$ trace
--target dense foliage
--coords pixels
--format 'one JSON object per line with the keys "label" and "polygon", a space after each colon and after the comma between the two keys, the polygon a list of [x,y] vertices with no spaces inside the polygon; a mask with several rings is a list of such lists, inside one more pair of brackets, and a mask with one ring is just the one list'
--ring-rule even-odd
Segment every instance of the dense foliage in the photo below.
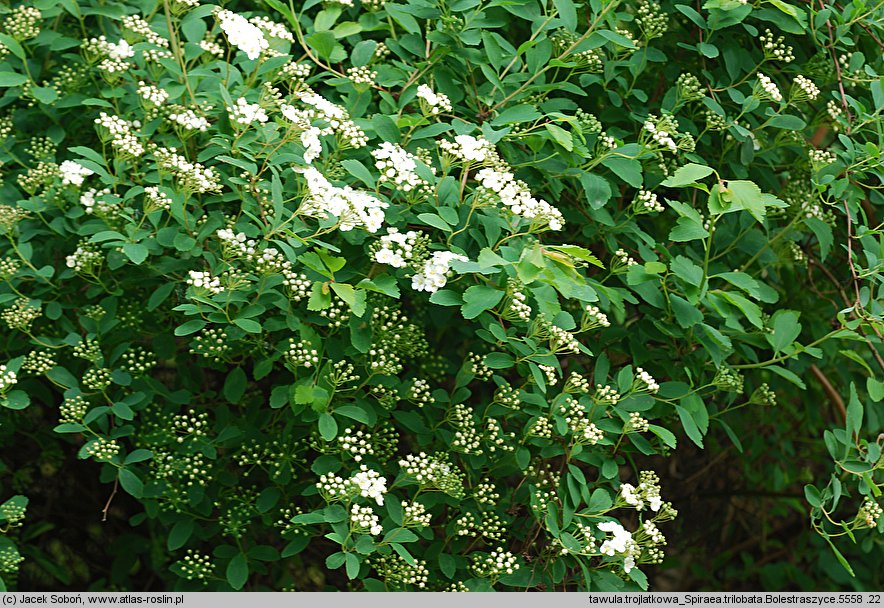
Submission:
{"label": "dense foliage", "polygon": [[[41,0],[3,8],[0,39],[2,202],[0,206],[0,499],[0,587],[204,589],[503,590],[648,589],[648,575],[673,565],[663,551],[693,531],[670,501],[680,494],[673,464],[707,443],[759,491],[790,496],[781,508],[810,517],[796,532],[830,579],[787,577],[790,585],[880,588],[882,567],[882,259],[882,4],[768,0],[649,1],[574,0],[237,1],[218,6],[188,0]],[[89,524],[73,532],[65,518],[85,507]],[[694,572],[719,588],[721,571]],[[96,550],[109,557],[104,567],[89,563]]]}

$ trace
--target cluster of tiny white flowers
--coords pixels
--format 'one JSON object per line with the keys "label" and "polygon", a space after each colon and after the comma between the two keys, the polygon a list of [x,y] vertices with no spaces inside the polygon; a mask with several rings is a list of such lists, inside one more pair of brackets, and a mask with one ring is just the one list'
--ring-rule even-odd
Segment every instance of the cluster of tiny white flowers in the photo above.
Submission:
{"label": "cluster of tiny white flowers", "polygon": [[[283,115],[302,131],[300,138],[307,151],[305,155],[305,162],[310,163],[321,153],[321,143],[318,137],[334,133],[337,134],[342,147],[360,148],[367,144],[368,139],[364,131],[351,120],[347,111],[341,106],[331,102],[311,90],[299,91],[294,94],[295,99],[308,106],[308,108],[300,108],[284,103],[279,103],[280,110]],[[318,121],[322,126],[315,126],[313,121]]]}
{"label": "cluster of tiny white flowers", "polygon": [[656,474],[650,471],[644,471],[640,473],[640,483],[637,487],[627,483],[622,484],[620,490],[620,496],[625,504],[633,507],[639,511],[643,510],[647,505],[653,512],[659,512],[664,505],[660,492],[659,479]]}
{"label": "cluster of tiny white flowers", "polygon": [[473,570],[479,577],[496,579],[504,575],[512,574],[519,569],[519,565],[515,556],[510,551],[504,551],[503,547],[499,547],[486,556],[478,556],[474,558]]}
{"label": "cluster of tiny white flowers", "polygon": [[549,365],[539,364],[538,367],[543,372],[546,377],[546,379],[550,386],[554,386],[558,380],[558,374],[554,366]]}
{"label": "cluster of tiny white flowers", "polygon": [[601,311],[597,306],[591,305],[587,305],[585,308],[583,318],[581,324],[581,329],[584,331],[598,327],[610,327],[610,322],[606,314]]}
{"label": "cluster of tiny white flowers", "polygon": [[588,393],[591,386],[590,381],[578,372],[572,371],[566,381],[563,390],[564,393],[576,392],[579,393]]}
{"label": "cluster of tiny white flowers", "polygon": [[384,219],[383,209],[389,205],[369,193],[352,189],[348,186],[341,187],[333,186],[315,167],[309,166],[298,170],[306,177],[308,193],[299,209],[300,213],[312,217],[327,218],[330,214],[338,218],[340,231],[347,231],[361,226],[370,232],[375,232],[382,226]]}
{"label": "cluster of tiny white flowers", "polygon": [[156,86],[148,84],[140,80],[137,92],[139,96],[153,106],[161,106],[168,100],[170,96],[168,92],[163,89]]}
{"label": "cluster of tiny white flowers", "polygon": [[269,49],[269,44],[260,28],[249,21],[244,17],[229,10],[220,10],[217,14],[221,29],[225,34],[230,44],[243,51],[250,60],[258,59],[263,51]]}
{"label": "cluster of tiny white flowers", "polygon": [[424,379],[416,379],[412,385],[408,392],[408,399],[416,403],[418,407],[422,407],[425,405],[435,403],[435,398],[432,396],[430,386],[428,381]]}
{"label": "cluster of tiny white flowers", "polygon": [[650,191],[644,190],[640,190],[636,196],[634,202],[636,213],[657,213],[665,211],[663,205],[659,202],[656,194]]}
{"label": "cluster of tiny white flowers", "polygon": [[808,154],[811,164],[816,167],[823,167],[834,163],[837,159],[837,155],[833,152],[829,150],[815,149],[811,149]]}
{"label": "cluster of tiny white flowers", "polygon": [[608,404],[615,405],[621,398],[621,394],[610,385],[605,385],[597,384],[594,396],[595,401],[600,404]]}
{"label": "cluster of tiny white flowers", "polygon": [[532,307],[528,304],[526,302],[527,297],[523,292],[515,288],[512,292],[508,305],[507,312],[511,313],[515,318],[525,322],[531,322]]}
{"label": "cluster of tiny white flowers", "polygon": [[8,325],[10,329],[17,329],[23,331],[28,331],[33,322],[41,316],[41,308],[39,304],[33,305],[30,299],[26,297],[20,297],[15,300],[13,306],[5,309],[0,314],[0,318]]}
{"label": "cluster of tiny white flowers", "polygon": [[410,503],[402,500],[401,505],[403,509],[403,526],[425,527],[430,525],[432,516],[423,504],[415,501]]}
{"label": "cluster of tiny white flowers", "polygon": [[648,132],[650,136],[656,143],[674,153],[678,150],[678,145],[673,137],[674,133],[670,133],[670,131],[659,128],[655,116],[651,115],[647,119],[643,124],[643,129]]}
{"label": "cluster of tiny white flowers", "polygon": [[455,137],[453,142],[445,140],[441,140],[437,143],[444,153],[466,163],[481,163],[497,155],[493,145],[483,137],[477,138],[473,136],[464,134]]}
{"label": "cluster of tiny white flowers", "polygon": [[187,580],[204,580],[212,574],[213,569],[211,557],[191,549],[188,549],[184,558],[178,562],[180,568],[182,573]]}
{"label": "cluster of tiny white flowers", "polygon": [[496,485],[491,480],[485,480],[477,485],[474,490],[473,494],[477,502],[481,504],[492,505],[496,505],[501,496],[497,489]]}
{"label": "cluster of tiny white flowers", "polygon": [[415,231],[409,231],[405,233],[400,233],[395,227],[387,228],[388,234],[380,237],[380,246],[378,250],[374,252],[374,258],[376,262],[389,265],[395,268],[404,268],[413,257],[413,253],[414,247],[417,241],[418,235]]}
{"label": "cluster of tiny white flowers", "polygon": [[159,187],[155,186],[149,186],[144,189],[145,198],[144,205],[145,213],[149,213],[156,210],[162,210],[167,211],[171,208],[172,200],[168,195],[160,191]]}
{"label": "cluster of tiny white flowers", "polygon": [[85,55],[99,61],[98,68],[110,75],[126,71],[132,66],[127,60],[133,57],[135,53],[133,48],[127,41],[122,39],[115,43],[111,43],[103,35],[96,38],[91,38],[83,43],[82,48]]}
{"label": "cluster of tiny white flowers", "polygon": [[89,444],[86,449],[86,454],[100,461],[111,461],[120,451],[120,445],[114,440],[109,440],[102,438],[98,438]]}
{"label": "cluster of tiny white flowers", "polygon": [[775,38],[773,33],[770,29],[766,29],[760,37],[764,53],[767,59],[789,63],[794,60],[793,50],[791,46],[784,44],[784,36],[779,36]]}
{"label": "cluster of tiny white flowers", "polygon": [[622,265],[627,267],[637,265],[637,261],[632,258],[624,249],[619,249],[615,252],[614,256],[618,264]]}
{"label": "cluster of tiny white flowers", "polygon": [[347,78],[357,85],[369,85],[373,84],[378,75],[377,71],[373,70],[366,66],[361,66],[359,67],[351,67],[346,70]]}
{"label": "cluster of tiny white flowers", "polygon": [[102,254],[95,249],[95,246],[90,244],[85,240],[81,241],[74,253],[66,257],[66,266],[72,269],[76,272],[91,273],[103,260]]}
{"label": "cluster of tiny white flowers", "polygon": [[189,437],[196,438],[207,437],[209,429],[208,412],[203,412],[197,413],[194,409],[190,409],[185,413],[176,415],[172,417],[172,429],[178,434],[176,440],[179,443],[184,443],[185,439]]}
{"label": "cluster of tiny white flowers", "polygon": [[185,157],[178,154],[174,148],[158,148],[154,152],[157,161],[162,169],[172,172],[183,187],[197,193],[204,193],[221,190],[220,175],[212,168],[206,168],[201,163],[188,161]]}
{"label": "cluster of tiny white flowers", "polygon": [[106,134],[108,139],[117,152],[136,157],[144,155],[145,149],[137,137],[133,132],[133,128],[140,128],[140,123],[136,121],[131,122],[123,119],[117,116],[112,116],[102,111],[94,122],[100,127],[100,131],[102,135]]}
{"label": "cluster of tiny white flowers", "polygon": [[367,532],[373,536],[379,535],[383,532],[383,528],[379,522],[379,518],[370,507],[364,507],[354,504],[351,508],[351,525],[353,529],[362,532]]}
{"label": "cluster of tiny white flowers", "polygon": [[427,84],[421,84],[417,90],[417,97],[419,98],[424,113],[434,115],[452,111],[452,105],[448,96],[442,93],[436,93]]}
{"label": "cluster of tiny white flowers", "polygon": [[626,431],[643,432],[648,432],[649,428],[649,421],[636,412],[631,412],[629,415],[629,420],[626,426]]}
{"label": "cluster of tiny white flowers", "polygon": [[805,99],[813,101],[819,96],[820,92],[819,88],[808,78],[802,75],[798,75],[794,78],[793,85],[793,97]]}
{"label": "cluster of tiny white flowers", "polygon": [[320,476],[319,481],[315,484],[321,495],[328,501],[343,500],[349,496],[352,488],[350,481],[332,473],[327,473]]}
{"label": "cluster of tiny white flowers", "polygon": [[186,109],[179,112],[173,112],[168,115],[169,120],[181,127],[187,130],[206,132],[210,124],[206,118],[198,115],[192,109]]}
{"label": "cluster of tiny white flowers", "polygon": [[250,104],[244,97],[240,97],[233,106],[227,107],[227,111],[230,115],[231,120],[235,125],[247,126],[254,122],[265,123],[268,121],[268,117],[264,109],[258,104]]}
{"label": "cluster of tiny white flowers", "polygon": [[29,371],[36,374],[43,374],[55,367],[56,362],[50,351],[33,350],[25,358],[22,364],[22,369]]}
{"label": "cluster of tiny white flowers", "polygon": [[78,187],[82,185],[86,177],[94,174],[94,172],[74,161],[67,160],[60,163],[59,170],[63,185],[73,185]]}
{"label": "cluster of tiny white flowers", "polygon": [[223,57],[224,51],[220,44],[219,44],[213,39],[207,39],[200,40],[199,44],[200,48],[205,52],[210,54],[216,57]]}
{"label": "cluster of tiny white flowers", "polygon": [[337,439],[342,450],[350,454],[356,462],[361,462],[366,455],[373,455],[375,452],[371,442],[372,434],[362,430],[355,430],[352,428],[346,428],[343,432]]}
{"label": "cluster of tiny white flowers", "polygon": [[82,379],[85,386],[90,389],[97,391],[102,391],[111,385],[111,373],[109,369],[105,368],[91,368],[84,373]]}
{"label": "cluster of tiny white flowers", "polygon": [[560,230],[564,224],[564,220],[560,211],[542,199],[538,199],[533,196],[525,183],[516,179],[508,167],[501,163],[502,167],[494,168],[484,168],[477,173],[476,178],[483,187],[498,194],[502,203],[514,214],[543,225],[548,225],[551,230]]}
{"label": "cluster of tiny white flowers", "polygon": [[474,414],[473,408],[462,404],[457,404],[453,406],[448,418],[455,430],[452,442],[452,449],[468,454],[481,454],[481,439],[475,425]]}
{"label": "cluster of tiny white flowers", "polygon": [[428,186],[426,181],[417,175],[415,171],[417,167],[417,157],[408,152],[398,145],[384,141],[379,147],[371,152],[375,160],[375,166],[380,172],[379,182],[391,182],[396,188],[406,192],[426,190]]}
{"label": "cluster of tiny white flowers", "polygon": [[292,300],[299,301],[308,296],[312,284],[304,274],[295,272],[292,262],[284,258],[277,249],[270,247],[258,251],[256,241],[247,238],[243,232],[235,233],[230,229],[220,229],[215,233],[221,242],[226,255],[244,257],[248,261],[255,265],[255,270],[259,273],[269,275],[282,275],[284,285],[289,289]]}
{"label": "cluster of tiny white flowers", "polygon": [[40,32],[40,26],[43,16],[40,10],[32,6],[22,5],[11,11],[4,20],[3,27],[7,34],[15,40],[20,41],[26,40],[38,36]]}
{"label": "cluster of tiny white flowers", "polygon": [[448,251],[435,251],[430,258],[425,261],[421,272],[415,274],[412,278],[412,288],[418,291],[424,291],[433,293],[445,286],[448,278],[454,273],[450,268],[450,264],[453,260],[468,261],[465,256]]}
{"label": "cluster of tiny white flowers", "polygon": [[641,367],[637,367],[635,371],[636,375],[636,386],[634,386],[634,390],[645,390],[651,393],[655,393],[660,389],[659,385],[652,376]]}
{"label": "cluster of tiny white flowers", "polygon": [[106,196],[111,194],[110,188],[106,188],[99,190],[95,188],[91,188],[81,194],[79,201],[84,208],[85,214],[95,214],[101,216],[106,216],[115,215],[119,210],[119,205],[105,199]]}
{"label": "cluster of tiny white flowers", "polygon": [[312,348],[311,344],[305,341],[296,341],[292,339],[287,351],[286,356],[296,367],[303,367],[308,368],[315,367],[319,362],[318,350]]}
{"label": "cluster of tiny white flowers", "polygon": [[216,295],[222,292],[223,288],[220,283],[220,279],[211,275],[209,272],[197,271],[190,270],[186,283],[192,286],[198,292],[204,292],[212,295]]}
{"label": "cluster of tiny white flowers", "polygon": [[384,502],[384,494],[387,492],[386,479],[377,472],[369,468],[365,465],[360,465],[360,471],[353,475],[350,481],[359,491],[361,496],[375,501],[379,506],[383,506]]}
{"label": "cluster of tiny white flowers", "polygon": [[125,30],[142,37],[148,42],[157,46],[164,48],[169,48],[169,40],[154,32],[147,21],[142,17],[138,15],[126,15],[121,20],[121,27]]}
{"label": "cluster of tiny white flowers", "polygon": [[0,366],[0,395],[9,389],[9,388],[17,383],[17,374],[13,371],[8,369],[5,364]]}
{"label": "cluster of tiny white flowers", "polygon": [[638,548],[630,533],[620,524],[614,521],[601,522],[597,527],[602,531],[613,535],[604,541],[598,550],[604,555],[611,556],[620,555],[624,557],[624,571],[628,574],[635,565],[635,554],[638,553]]}
{"label": "cluster of tiny white flowers", "polygon": [[857,515],[857,519],[867,526],[871,528],[876,526],[878,521],[884,513],[884,509],[873,499],[871,497],[867,497],[863,503]]}
{"label": "cluster of tiny white flowers", "polygon": [[543,315],[537,318],[536,322],[542,327],[542,334],[548,337],[550,345],[550,350],[555,353],[571,353],[576,354],[580,353],[580,342],[576,339],[572,333],[557,326],[547,321]]}
{"label": "cluster of tiny white flowers", "polygon": [[282,40],[293,43],[295,39],[293,35],[286,27],[263,16],[250,18],[250,23],[256,26],[272,38]]}
{"label": "cluster of tiny white flowers", "polygon": [[762,95],[771,99],[774,101],[779,102],[783,100],[783,97],[777,85],[767,76],[760,72],[757,75],[758,83],[761,88]]}

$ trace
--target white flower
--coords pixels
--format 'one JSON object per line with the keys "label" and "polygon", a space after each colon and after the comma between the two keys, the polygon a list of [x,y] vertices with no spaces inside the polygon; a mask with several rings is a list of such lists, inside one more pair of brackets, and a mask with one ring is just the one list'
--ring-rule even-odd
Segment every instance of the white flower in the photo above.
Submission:
{"label": "white flower", "polygon": [[452,260],[468,261],[467,257],[448,251],[438,251],[433,253],[432,257],[425,262],[422,272],[415,274],[412,278],[412,288],[418,291],[426,291],[432,293],[445,286],[448,277],[451,273],[450,264]]}
{"label": "white flower", "polygon": [[333,215],[339,220],[339,230],[346,231],[361,226],[370,232],[375,232],[382,226],[384,219],[383,209],[389,205],[366,192],[352,189],[348,186],[342,187],[333,186],[315,167],[308,167],[296,169],[306,177],[308,193],[298,211],[307,216],[323,218]]}
{"label": "white flower", "polygon": [[81,186],[85,178],[94,174],[94,172],[74,161],[67,160],[61,163],[59,167],[63,185],[68,185]]}
{"label": "white flower", "polygon": [[632,535],[618,523],[613,521],[599,523],[598,528],[601,530],[612,534],[613,536],[605,540],[600,548],[600,552],[605,555],[612,556],[618,553],[622,554],[626,553],[632,540]]}
{"label": "white flower", "polygon": [[240,97],[233,106],[226,107],[232,121],[238,125],[247,126],[253,122],[266,123],[268,120],[268,116],[262,107],[258,104],[250,104],[244,97]]}
{"label": "white flower", "polygon": [[453,143],[442,139],[439,143],[440,148],[446,153],[463,161],[472,162],[483,162],[487,159],[494,153],[494,149],[491,143],[483,137],[477,138],[473,136],[464,134],[456,136]]}
{"label": "white flower", "polygon": [[269,48],[269,44],[260,28],[250,22],[244,17],[228,10],[220,10],[217,15],[222,30],[226,35],[230,44],[242,50],[251,61],[257,59],[263,51]]}
{"label": "white flower", "polygon": [[452,105],[449,98],[444,94],[434,92],[427,84],[421,84],[417,90],[417,97],[423,102],[421,106],[426,106],[425,110],[427,113],[435,115],[444,112],[452,112]]}
{"label": "white flower", "polygon": [[782,101],[783,97],[777,85],[768,77],[760,71],[757,75],[759,85],[760,85],[764,93],[771,99],[778,102]]}
{"label": "white flower", "polygon": [[794,85],[800,93],[798,95],[812,101],[816,99],[820,93],[819,88],[809,79],[802,75],[797,75],[794,80]]}
{"label": "white flower", "polygon": [[376,501],[379,506],[383,506],[384,502],[384,495],[387,490],[386,483],[386,479],[372,469],[368,469],[366,465],[360,465],[360,471],[351,477],[351,481],[359,488],[361,496],[371,499]]}

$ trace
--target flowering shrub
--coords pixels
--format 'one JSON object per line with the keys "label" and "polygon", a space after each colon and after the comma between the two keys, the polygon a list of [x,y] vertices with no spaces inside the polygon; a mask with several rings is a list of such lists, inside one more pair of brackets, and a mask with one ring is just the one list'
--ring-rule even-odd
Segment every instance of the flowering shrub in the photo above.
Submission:
{"label": "flowering shrub", "polygon": [[[139,564],[176,589],[629,590],[648,588],[647,570],[664,561],[665,535],[677,513],[659,476],[679,444],[721,431],[741,451],[742,440],[727,421],[782,402],[801,403],[811,368],[834,404],[850,394],[841,427],[822,438],[837,466],[826,489],[806,488],[813,526],[828,539],[846,533],[869,553],[881,529],[881,397],[881,341],[880,114],[883,105],[879,25],[859,1],[849,6],[710,0],[706,4],[567,0],[362,2],[201,4],[194,0],[113,3],[40,0],[7,10],[0,35],[4,179],[0,221],[0,320],[5,325],[0,356],[0,432],[5,446],[33,437],[89,462],[110,497],[95,506],[105,519],[122,516],[153,543],[151,553],[121,555],[114,585]],[[0,576],[14,582],[19,552],[2,537]],[[0,532],[21,519],[1,509]]]}

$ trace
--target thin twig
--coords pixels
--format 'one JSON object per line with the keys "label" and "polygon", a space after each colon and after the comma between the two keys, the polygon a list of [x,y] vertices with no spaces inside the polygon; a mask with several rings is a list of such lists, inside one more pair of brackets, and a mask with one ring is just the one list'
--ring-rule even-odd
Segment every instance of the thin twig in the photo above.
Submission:
{"label": "thin twig", "polygon": [[102,522],[107,521],[107,517],[109,509],[118,489],[118,479],[115,479],[113,489],[102,511]]}

